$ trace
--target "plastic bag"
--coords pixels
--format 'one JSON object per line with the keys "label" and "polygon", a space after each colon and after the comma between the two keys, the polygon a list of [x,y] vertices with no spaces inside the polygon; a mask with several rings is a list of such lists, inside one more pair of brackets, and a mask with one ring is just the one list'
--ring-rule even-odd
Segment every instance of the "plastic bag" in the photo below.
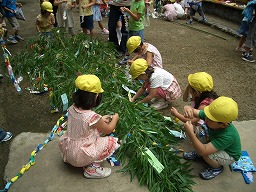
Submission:
{"label": "plastic bag", "polygon": [[15,15],[18,20],[24,20],[25,21],[26,20],[22,10],[21,7],[17,7],[15,10]]}

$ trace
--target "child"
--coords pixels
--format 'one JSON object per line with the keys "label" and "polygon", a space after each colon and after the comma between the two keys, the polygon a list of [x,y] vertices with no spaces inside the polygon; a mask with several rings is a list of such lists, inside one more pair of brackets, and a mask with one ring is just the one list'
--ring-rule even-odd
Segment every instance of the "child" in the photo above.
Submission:
{"label": "child", "polygon": [[243,47],[245,50],[243,54],[242,55],[242,60],[249,62],[255,62],[255,60],[253,57],[252,51],[255,46],[256,46],[255,42],[256,36],[255,37],[256,27],[256,19],[254,15],[254,14],[256,10],[256,1],[254,0],[249,2],[248,2],[247,6],[244,9],[242,13],[243,14],[245,19],[247,20],[249,29],[248,30],[247,39],[246,37],[245,43]]}
{"label": "child", "polygon": [[9,132],[4,131],[1,127],[0,129],[0,143],[5,142],[11,139],[12,138],[12,134],[13,133]]}
{"label": "child", "polygon": [[[140,36],[142,41],[144,41],[144,27],[143,22],[145,14],[146,9],[144,0],[132,0],[131,5],[129,10],[127,7],[121,7],[120,10],[129,14],[130,15],[129,20],[128,27],[129,25],[129,37],[134,36]],[[129,59],[129,53],[126,52],[126,56],[119,62],[120,65],[125,64],[126,64]]]}
{"label": "child", "polygon": [[47,37],[52,38],[51,31],[54,26],[55,21],[53,11],[53,7],[51,3],[49,2],[43,2],[41,5],[41,14],[39,14],[36,18],[36,29],[39,34]]}
{"label": "child", "polygon": [[92,6],[93,14],[93,20],[98,22],[98,24],[102,31],[101,33],[104,34],[109,34],[109,31],[105,28],[104,27],[102,21],[102,17],[100,9],[100,5],[103,4],[107,4],[103,1],[102,3],[102,0],[96,0],[96,3]]}
{"label": "child", "polygon": [[[188,77],[188,84],[183,95],[183,101],[188,102],[190,102],[191,107],[196,108],[194,109],[202,110],[204,107],[209,105],[214,99],[218,98],[218,96],[213,90],[213,80],[211,76],[208,73],[204,72],[197,72],[199,73],[190,74]],[[207,143],[208,139],[208,135],[207,130],[204,125],[204,121],[199,119],[199,118],[188,119],[183,116],[185,115],[180,114],[176,108],[172,107],[171,110],[171,114],[180,120],[185,123],[185,121],[186,123],[189,119],[194,126],[195,124],[195,130],[194,130],[197,136],[202,143]]]}
{"label": "child", "polygon": [[16,0],[2,0],[2,6],[4,10],[4,15],[8,20],[10,24],[12,27],[12,31],[11,31],[9,36],[7,40],[13,44],[17,44],[19,42],[17,41],[22,41],[24,40],[18,33],[20,26],[18,21],[16,17],[15,16],[15,12],[16,6],[21,7],[22,7],[22,4],[17,2]]}
{"label": "child", "polygon": [[[188,84],[184,92],[183,97],[183,101],[188,102],[190,102],[191,107],[195,108],[200,110],[209,105],[214,99],[218,98],[218,96],[213,90],[213,80],[211,76],[208,73],[204,72],[196,72],[198,73],[190,74],[188,77]],[[171,109],[172,116],[173,115],[183,122],[187,122],[189,119],[186,118],[181,114],[173,107]],[[192,124],[194,124],[200,119],[194,119],[193,121],[192,119]]]}
{"label": "child", "polygon": [[127,47],[128,53],[134,53],[138,54],[131,60],[127,60],[130,65],[134,60],[138,58],[142,58],[146,59],[149,66],[163,68],[162,62],[162,58],[160,53],[157,49],[157,48],[152,45],[152,44],[144,42],[141,41],[141,37],[139,36],[133,36],[129,38],[127,42]]}
{"label": "child", "polygon": [[58,26],[59,27],[65,30],[66,26],[68,29],[68,31],[71,36],[73,36],[75,35],[74,26],[74,22],[72,9],[75,8],[76,5],[74,0],[54,0],[54,5],[59,7],[58,8],[56,15]]}
{"label": "child", "polygon": [[146,92],[147,96],[140,101],[138,102],[145,103],[150,103],[154,102],[154,103],[150,105],[155,109],[162,109],[168,107],[169,102],[173,102],[181,96],[181,90],[179,85],[176,79],[172,74],[165,70],[157,67],[154,68],[148,65],[147,61],[144,59],[136,59],[131,65],[130,69],[130,73],[133,79],[145,81],[141,87],[133,97],[132,96],[131,102],[135,102],[138,98]]}
{"label": "child", "polygon": [[173,3],[175,4],[173,4],[175,9],[177,13],[177,18],[180,19],[184,18],[185,11],[184,10],[181,4],[179,3],[182,1],[178,0]]}
{"label": "child", "polygon": [[246,18],[244,17],[242,21],[239,29],[238,32],[241,36],[238,46],[236,49],[236,51],[238,51],[245,52],[245,51],[244,47],[243,47],[246,40],[249,28],[248,22]]}
{"label": "child", "polygon": [[191,106],[185,106],[184,111],[185,117],[191,119],[195,117],[205,120],[207,126],[209,130],[209,136],[210,142],[206,144],[202,144],[195,135],[194,132],[193,126],[190,121],[186,122],[184,127],[187,135],[190,139],[195,151],[191,152],[184,152],[183,157],[188,160],[194,160],[202,158],[209,164],[209,168],[199,173],[201,178],[207,180],[212,179],[218,175],[222,173],[224,165],[229,165],[236,161],[240,158],[241,154],[241,144],[239,135],[235,127],[231,122],[237,118],[238,114],[238,107],[236,102],[231,98],[221,96],[215,100],[208,106],[207,106],[202,110],[193,109]]}
{"label": "child", "polygon": [[192,0],[184,0],[184,2],[182,1],[178,1],[180,0],[176,1],[181,4],[184,9],[184,19],[187,19],[187,16],[189,12],[190,7],[189,2]]}
{"label": "child", "polygon": [[202,0],[197,0],[189,2],[190,7],[190,11],[189,14],[190,18],[188,22],[187,20],[187,24],[192,24],[193,20],[193,17],[197,11],[198,13],[202,18],[202,22],[206,23],[205,22],[207,21],[202,8]]}
{"label": "child", "polygon": [[96,162],[100,162],[112,155],[119,146],[117,138],[108,136],[102,136],[102,134],[110,134],[116,127],[119,117],[117,113],[110,116],[102,116],[93,111],[92,109],[101,103],[103,90],[101,86],[101,83],[98,77],[94,75],[82,75],[77,77],[75,83],[77,90],[73,95],[73,105],[68,108],[68,128],[60,140],[60,147],[62,154],[63,160],[75,167],[83,167],[85,178],[101,178],[108,177],[111,173],[111,169],[102,167]]}
{"label": "child", "polygon": [[162,13],[164,14],[164,18],[168,21],[173,21],[177,19],[177,12],[175,8],[173,3],[172,2],[168,0],[166,4],[164,5],[162,9]]}
{"label": "child", "polygon": [[[80,26],[82,29],[83,33],[87,35],[88,33],[92,38],[94,35],[94,31],[93,14],[92,7],[95,3],[96,0],[76,0],[76,3],[79,4],[80,22]],[[86,31],[89,30],[89,33]]]}

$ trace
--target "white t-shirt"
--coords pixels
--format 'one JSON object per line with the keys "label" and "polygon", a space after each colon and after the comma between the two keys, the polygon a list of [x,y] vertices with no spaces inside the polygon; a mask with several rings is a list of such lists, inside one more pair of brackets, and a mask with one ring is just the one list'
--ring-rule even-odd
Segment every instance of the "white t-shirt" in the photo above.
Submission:
{"label": "white t-shirt", "polygon": [[181,5],[175,2],[174,5],[174,7],[177,13],[177,16],[178,18],[183,16],[184,14],[184,10]]}
{"label": "white t-shirt", "polygon": [[174,76],[172,74],[165,70],[161,68],[155,67],[154,66],[154,71],[151,76],[149,80],[150,84],[150,88],[156,88],[160,87],[164,90],[165,90],[170,86],[174,79]]}

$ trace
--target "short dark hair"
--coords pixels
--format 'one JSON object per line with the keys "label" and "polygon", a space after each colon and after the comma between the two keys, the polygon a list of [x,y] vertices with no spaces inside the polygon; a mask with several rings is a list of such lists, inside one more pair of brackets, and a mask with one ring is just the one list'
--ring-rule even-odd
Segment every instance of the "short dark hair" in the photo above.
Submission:
{"label": "short dark hair", "polygon": [[47,12],[45,9],[44,11],[41,7],[41,15],[45,15]]}
{"label": "short dark hair", "polygon": [[199,97],[195,98],[195,107],[193,108],[198,109],[200,105],[200,104],[204,99],[209,98],[213,99],[214,100],[218,98],[219,97],[217,93],[215,91],[211,90],[212,91],[205,91],[201,93]]}
{"label": "short dark hair", "polygon": [[[137,53],[139,52],[139,47],[138,47],[132,52]],[[143,44],[143,43],[142,40],[139,46],[141,46],[142,48]]]}
{"label": "short dark hair", "polygon": [[154,74],[154,68],[151,66],[149,66],[146,70],[145,72],[149,79],[151,76],[153,72]]}
{"label": "short dark hair", "polygon": [[80,108],[84,110],[89,110],[93,108],[98,106],[101,103],[102,99],[102,93],[98,93],[100,94],[84,91],[79,89],[74,93],[73,94],[72,98],[74,103],[77,108]]}

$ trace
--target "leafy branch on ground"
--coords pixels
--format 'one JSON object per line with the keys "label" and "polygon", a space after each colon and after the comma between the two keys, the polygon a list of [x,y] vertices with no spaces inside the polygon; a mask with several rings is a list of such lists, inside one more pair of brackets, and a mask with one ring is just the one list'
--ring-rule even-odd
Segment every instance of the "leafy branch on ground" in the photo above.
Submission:
{"label": "leafy branch on ground", "polygon": [[[67,34],[54,31],[54,38],[51,40],[38,36],[30,39],[25,50],[12,58],[11,62],[15,71],[16,75],[22,75],[32,88],[39,91],[43,91],[46,85],[50,93],[50,100],[49,102],[51,106],[61,108],[62,104],[61,95],[66,92],[69,101],[69,105],[73,104],[71,98],[75,88],[74,81],[79,74],[96,74],[101,80],[104,91],[103,96],[103,103],[94,110],[101,114],[112,114],[116,112],[121,116],[116,129],[115,136],[121,139],[123,142],[116,155],[117,159],[123,164],[123,168],[118,171],[122,172],[127,172],[131,174],[131,181],[136,175],[141,185],[147,185],[150,191],[177,191],[181,192],[192,191],[192,186],[194,183],[190,174],[190,164],[186,162],[182,162],[180,157],[169,149],[178,145],[179,140],[169,133],[169,129],[175,130],[180,129],[180,125],[165,120],[161,114],[153,109],[138,103],[131,103],[128,99],[127,93],[122,87],[123,84],[136,91],[140,85],[136,82],[128,81],[126,68],[116,65],[116,52],[113,45],[102,41],[98,39],[91,39],[83,34],[79,34],[71,38]],[[147,149],[151,151],[164,168],[161,172],[157,171],[152,164],[152,157],[146,154]]]}

